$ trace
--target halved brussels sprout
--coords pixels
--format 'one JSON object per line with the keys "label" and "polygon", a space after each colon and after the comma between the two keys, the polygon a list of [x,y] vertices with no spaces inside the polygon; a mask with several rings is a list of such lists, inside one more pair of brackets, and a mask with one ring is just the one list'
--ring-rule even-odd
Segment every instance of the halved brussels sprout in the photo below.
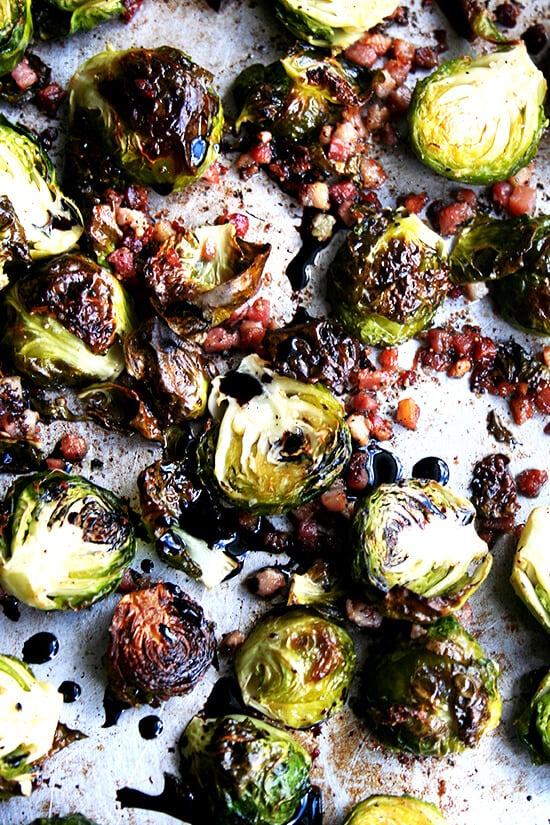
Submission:
{"label": "halved brussels sprout", "polygon": [[473,58],[468,56],[446,62],[426,78],[418,82],[414,90],[409,111],[412,147],[421,161],[446,178],[477,184],[487,184],[507,179],[529,163],[537,151],[538,143],[547,122],[544,111],[546,80],[529,57],[525,44],[521,43]]}
{"label": "halved brussels sprout", "polygon": [[145,388],[150,399],[150,404],[161,421],[167,425],[180,423],[185,420],[198,417],[206,411],[209,379],[201,350],[194,342],[179,337],[163,320],[156,316],[144,322],[136,331],[126,336],[124,340],[124,353],[127,373],[140,383],[141,389]]}
{"label": "halved brussels sprout", "polygon": [[352,522],[353,578],[364,588],[364,595],[386,616],[422,622],[432,621],[460,608],[486,578],[492,566],[492,558],[487,544],[476,532],[474,523],[476,511],[472,503],[435,481],[410,479],[378,486],[371,495],[359,502]]}
{"label": "halved brussels sprout", "polygon": [[434,804],[409,796],[374,795],[359,803],[344,820],[344,825],[446,825],[447,821],[438,808]]}
{"label": "halved brussels sprout", "polygon": [[13,284],[5,294],[6,320],[2,342],[17,370],[29,376],[37,383],[70,385],[95,380],[108,380],[116,377],[124,370],[124,356],[121,340],[132,329],[133,317],[130,299],[120,282],[108,271],[81,255],[67,254],[54,259],[40,270]]}
{"label": "halved brussels sprout", "polygon": [[155,256],[149,259],[145,271],[146,282],[153,293],[153,301],[157,309],[173,329],[183,335],[186,331],[185,316],[191,305],[200,318],[199,328],[216,326],[222,323],[256,293],[261,284],[264,268],[271,248],[269,244],[257,244],[246,241],[238,237],[233,223],[209,226],[200,226],[193,230],[183,230],[165,241]]}
{"label": "halved brussels sprout", "polygon": [[293,822],[310,787],[311,758],[305,749],[288,734],[262,721],[242,714],[204,719],[196,715],[187,726],[179,743],[180,767],[186,785],[194,796],[203,815],[218,825],[282,825]]}
{"label": "halved brussels sprout", "polygon": [[278,18],[298,39],[315,45],[344,48],[359,38],[363,33],[379,24],[394,12],[399,4],[398,0],[368,0],[361,2],[354,0],[275,0],[275,10]]}
{"label": "halved brussels sprout", "polygon": [[109,628],[109,646],[103,659],[110,688],[117,698],[134,706],[145,703],[157,706],[162,701],[189,693],[201,679],[212,662],[216,649],[213,624],[207,620],[201,607],[174,585],[166,582],[160,582],[124,595],[116,607]]}
{"label": "halved brussels sprout", "polygon": [[[156,541],[155,547],[160,557],[170,566],[182,570],[191,578],[199,579],[210,589],[241,569],[239,562],[224,551],[224,547],[234,541],[236,528],[235,514],[232,509],[224,520],[224,515],[211,499],[207,490],[189,476],[185,462],[171,461],[157,461],[142,471],[137,478],[143,520],[152,536]],[[192,531],[197,531],[198,526],[202,535],[194,535]],[[205,516],[207,521],[205,530]]]}
{"label": "halved brussels sprout", "polygon": [[258,621],[236,654],[234,660],[237,677],[245,704],[292,728],[307,728],[332,716],[343,707],[355,671],[356,657],[352,638],[343,627],[311,609],[300,607],[287,609],[284,613],[268,615]]}
{"label": "halved brussels sprout", "polygon": [[13,656],[0,654],[0,716],[2,723],[0,730],[0,799],[20,794],[27,796],[31,793],[33,779],[37,776],[42,760],[48,756],[53,747],[64,697],[48,681],[37,681],[29,667]]}
{"label": "halved brussels sprout", "polygon": [[520,535],[514,559],[510,581],[515,592],[546,631],[550,633],[550,569],[548,563],[548,538],[550,527],[550,507],[535,507],[531,512]]}
{"label": "halved brussels sprout", "polygon": [[516,727],[520,740],[528,747],[532,763],[538,765],[550,763],[550,670],[540,680],[528,705],[516,721]]}
{"label": "halved brussels sprout", "polygon": [[26,604],[44,610],[85,608],[115,590],[135,553],[134,531],[125,508],[113,493],[80,476],[67,474],[60,471],[47,471],[22,477],[12,485],[1,508],[0,539],[0,584],[4,590]]}
{"label": "halved brussels sprout", "polygon": [[76,245],[83,231],[83,223],[78,207],[59,190],[55,169],[48,155],[31,132],[19,125],[12,124],[0,113],[0,191],[7,197],[24,232],[26,244],[32,259],[36,259],[53,256],[69,250]]}
{"label": "halved brussels sprout", "polygon": [[32,38],[33,32],[33,23],[31,11],[31,0],[2,0],[1,7],[0,34],[0,77],[10,73],[20,62]]}
{"label": "halved brussels sprout", "polygon": [[486,656],[477,641],[461,627],[453,616],[446,616],[418,633],[418,628],[408,631],[400,624],[396,631],[392,626],[371,652],[366,663],[362,706],[367,717],[382,740],[390,746],[422,756],[439,756],[477,746],[480,738],[499,724],[502,706],[497,684],[498,668],[495,662]]}
{"label": "halved brussels sprout", "polygon": [[313,606],[320,612],[330,614],[339,614],[338,606],[345,599],[346,593],[345,583],[342,578],[338,577],[325,560],[318,558],[306,572],[302,574],[295,572],[291,575],[287,601],[287,605],[308,605]]}
{"label": "halved brussels sprout", "polygon": [[238,77],[233,89],[239,111],[235,126],[237,133],[243,124],[250,123],[259,129],[267,129],[276,136],[298,140],[306,138],[324,123],[337,119],[343,106],[358,106],[367,101],[370,94],[371,72],[363,76],[357,67],[314,49],[302,48],[288,52],[287,57],[268,65],[254,64],[245,69]]}
{"label": "halved brussels sprout", "polygon": [[31,260],[25,237],[25,232],[14,211],[10,200],[5,196],[0,196],[0,290],[7,286],[9,278],[4,268],[12,262],[30,264]]}
{"label": "halved brussels sprout", "polygon": [[106,21],[128,15],[131,4],[120,0],[40,0],[33,9],[36,27],[42,39],[71,35],[77,32],[90,30]]}
{"label": "halved brussels sprout", "polygon": [[427,327],[446,296],[449,286],[443,239],[415,215],[403,211],[376,213],[371,210],[365,212],[361,221],[347,236],[337,253],[331,268],[329,294],[334,315],[350,332],[369,345],[393,345],[403,342]]}
{"label": "halved brussels sprout", "polygon": [[351,439],[341,403],[321,384],[306,384],[276,374],[255,354],[243,359],[238,369],[214,380],[209,402],[215,424],[204,432],[198,450],[199,470],[206,485],[218,489],[229,502],[256,513],[276,513],[291,509],[314,498],[327,489],[344,468],[351,454]]}
{"label": "halved brussels sprout", "polygon": [[212,75],[192,62],[188,56],[176,48],[162,46],[154,49],[134,48],[118,51],[104,51],[87,60],[75,73],[70,83],[70,133],[69,150],[76,173],[82,159],[81,144],[95,141],[114,162],[128,180],[150,186],[163,195],[181,189],[197,180],[217,157],[223,126],[223,113],[221,101],[211,87]]}
{"label": "halved brussels sprout", "polygon": [[96,825],[98,824],[89,819],[78,813],[77,813],[66,816],[55,816],[51,818],[40,818],[33,821],[30,825]]}

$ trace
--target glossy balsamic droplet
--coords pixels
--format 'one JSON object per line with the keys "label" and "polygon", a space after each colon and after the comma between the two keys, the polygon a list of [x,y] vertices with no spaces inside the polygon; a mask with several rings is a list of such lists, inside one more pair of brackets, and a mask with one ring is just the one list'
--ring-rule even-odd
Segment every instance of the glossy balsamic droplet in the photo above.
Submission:
{"label": "glossy balsamic droplet", "polygon": [[13,596],[4,595],[0,601],[0,605],[4,614],[10,621],[16,622],[20,619],[19,601]]}
{"label": "glossy balsamic droplet", "polygon": [[222,716],[234,713],[241,714],[246,712],[246,707],[243,701],[241,691],[235,678],[231,677],[221,677],[215,684],[204,706],[204,714],[208,717],[213,717]]}
{"label": "glossy balsamic droplet", "polygon": [[237,370],[232,370],[223,377],[220,382],[220,391],[225,394],[236,399],[239,405],[243,406],[253,398],[263,393],[262,383],[256,377]]}
{"label": "glossy balsamic droplet", "polygon": [[313,785],[302,800],[301,806],[296,816],[286,825],[322,825],[323,821],[323,809],[321,788]]}
{"label": "glossy balsamic droplet", "polygon": [[418,479],[430,479],[438,482],[443,485],[448,484],[450,472],[447,464],[442,458],[430,456],[422,459],[415,463],[412,470],[412,477]]}
{"label": "glossy balsamic droplet", "polygon": [[145,559],[141,561],[141,568],[143,572],[147,574],[151,573],[154,567],[154,562],[149,559]]}
{"label": "glossy balsamic droplet", "polygon": [[162,733],[163,727],[163,722],[157,715],[150,715],[140,719],[138,726],[140,734],[144,740],[151,740],[157,738]]}
{"label": "glossy balsamic droplet", "polygon": [[393,483],[402,477],[402,466],[401,462],[394,454],[389,451],[380,448],[372,453],[372,462],[374,486],[378,486],[381,484]]}
{"label": "glossy balsamic droplet", "polygon": [[40,664],[48,662],[56,656],[59,650],[59,643],[57,637],[53,634],[49,632],[39,632],[28,639],[23,646],[23,660],[29,664]]}
{"label": "glossy balsamic droplet", "polygon": [[108,686],[105,691],[103,702],[105,713],[105,720],[102,727],[106,728],[116,725],[123,711],[129,708],[130,704],[119,699],[114,695],[110,687]]}
{"label": "glossy balsamic droplet", "polygon": [[116,791],[116,797],[122,808],[136,808],[161,812],[180,820],[195,825],[204,825],[204,811],[200,812],[191,794],[184,790],[176,778],[168,773],[164,775],[165,786],[161,794],[153,796],[132,788],[124,787]]}
{"label": "glossy balsamic droplet", "polygon": [[81,695],[81,688],[79,684],[71,680],[67,680],[62,682],[57,691],[63,695],[64,703],[73,703],[79,699]]}

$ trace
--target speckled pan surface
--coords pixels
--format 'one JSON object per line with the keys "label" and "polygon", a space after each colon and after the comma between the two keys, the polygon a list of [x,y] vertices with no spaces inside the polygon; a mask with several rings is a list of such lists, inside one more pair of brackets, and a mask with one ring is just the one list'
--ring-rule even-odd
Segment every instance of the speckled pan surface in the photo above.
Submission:
{"label": "speckled pan surface", "polygon": [[[505,540],[496,545],[493,572],[471,601],[474,614],[472,631],[501,668],[502,720],[497,730],[483,739],[477,749],[437,760],[400,756],[381,747],[348,707],[318,730],[297,733],[297,737],[316,755],[312,779],[323,789],[326,825],[339,825],[354,804],[372,793],[412,794],[439,805],[452,825],[508,825],[512,822],[547,825],[550,815],[550,771],[548,766],[534,767],[516,735],[513,723],[523,699],[522,676],[534,668],[550,665],[550,640],[518,601],[508,582],[514,546]],[[63,707],[62,722],[88,735],[45,763],[42,785],[29,798],[0,803],[0,825],[28,825],[35,817],[79,811],[102,825],[160,825],[176,821],[165,814],[119,807],[116,790],[127,785],[152,794],[161,793],[164,772],[177,774],[176,743],[188,720],[203,704],[220,674],[212,667],[190,696],[172,699],[156,711],[165,724],[161,736],[148,742],[139,735],[138,722],[153,711],[147,707],[125,711],[115,727],[104,728],[103,698],[106,682],[101,659],[107,645],[107,628],[118,598],[115,594],[90,609],[75,613],[42,613],[22,606],[18,623],[0,614],[1,651],[21,656],[24,640],[41,629],[58,636],[61,651],[51,663],[33,666],[37,677],[59,683],[72,679],[82,686],[81,700]],[[275,23],[269,3],[252,0],[228,0],[218,14],[202,0],[147,0],[129,25],[114,23],[64,41],[39,45],[36,49],[54,69],[54,78],[65,84],[82,60],[112,44],[115,48],[169,44],[180,48],[214,74],[216,88],[226,97],[232,78],[249,63],[274,59],[282,53],[289,41]],[[528,467],[550,467],[550,437],[542,433],[546,421],[538,415],[519,428],[510,423],[505,402],[488,396],[477,398],[469,392],[466,381],[424,375],[413,389],[422,413],[414,434],[396,426],[389,447],[401,456],[406,474],[420,457],[437,454],[451,466],[451,488],[466,494],[473,464],[489,452],[508,452],[513,475]],[[250,221],[249,240],[270,241],[274,247],[267,266],[272,280],[267,288],[283,319],[292,316],[293,298],[283,270],[299,247],[300,208],[260,175],[242,183],[227,160],[230,170],[216,189],[200,184],[166,200],[155,198],[154,207],[183,215],[191,226],[213,220],[223,209],[246,212]],[[145,557],[154,561],[153,576],[176,582],[203,605],[219,636],[238,627],[246,633],[266,606],[249,595],[241,583],[247,574],[265,563],[265,558],[250,554],[242,574],[209,592],[159,562],[152,549],[141,545],[135,567]],[[86,424],[83,428],[90,447],[81,472],[136,503],[138,472],[159,455],[158,449],[136,437],[123,439]],[[377,149],[389,178],[380,196],[392,205],[397,194],[425,189],[432,199],[455,188],[408,156],[403,143],[396,149]],[[512,335],[535,351],[542,344],[516,333],[495,316],[484,300],[471,305],[453,300],[436,320],[451,316],[459,325],[470,320],[501,341]],[[437,7],[414,0],[410,5],[410,25],[399,34],[422,46],[430,42],[430,31],[447,26]],[[550,212],[550,140],[543,136],[534,176],[539,186],[538,212]],[[320,313],[327,293],[327,268],[330,252],[319,260],[303,300]],[[504,416],[518,443],[511,447],[498,444],[486,429],[487,410],[495,409]],[[550,22],[547,0],[524,0],[521,20]],[[469,52],[470,45],[449,35],[450,56]],[[412,365],[416,344],[400,347],[400,365]],[[61,423],[43,435],[46,446],[70,427]],[[533,502],[523,498],[518,522],[526,519]],[[550,505],[550,485],[544,488],[538,503]],[[360,680],[355,680],[351,696],[360,694]],[[104,467],[94,470],[93,459],[100,459]]]}

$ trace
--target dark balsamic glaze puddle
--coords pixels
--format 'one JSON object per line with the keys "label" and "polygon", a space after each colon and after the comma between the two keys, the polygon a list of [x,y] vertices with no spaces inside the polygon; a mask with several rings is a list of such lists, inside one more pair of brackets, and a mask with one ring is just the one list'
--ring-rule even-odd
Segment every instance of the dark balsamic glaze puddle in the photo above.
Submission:
{"label": "dark balsamic glaze puddle", "polygon": [[19,602],[15,597],[5,594],[0,597],[0,606],[6,618],[16,623],[20,617]]}
{"label": "dark balsamic glaze puddle", "polygon": [[129,708],[130,704],[117,698],[113,693],[110,687],[108,686],[105,691],[103,702],[105,713],[105,720],[102,727],[106,728],[116,725],[123,711]]}
{"label": "dark balsamic glaze puddle", "polygon": [[64,703],[73,703],[79,699],[81,695],[81,688],[79,684],[73,681],[67,680],[62,682],[57,691],[62,694]]}
{"label": "dark balsamic glaze puddle", "polygon": [[57,654],[59,650],[59,642],[56,636],[49,632],[39,632],[25,641],[23,648],[23,660],[28,664],[42,664],[52,660]]}
{"label": "dark balsamic glaze puddle", "polygon": [[138,724],[139,732],[143,739],[150,740],[157,738],[161,733],[163,729],[163,722],[157,715],[149,715],[140,719]]}

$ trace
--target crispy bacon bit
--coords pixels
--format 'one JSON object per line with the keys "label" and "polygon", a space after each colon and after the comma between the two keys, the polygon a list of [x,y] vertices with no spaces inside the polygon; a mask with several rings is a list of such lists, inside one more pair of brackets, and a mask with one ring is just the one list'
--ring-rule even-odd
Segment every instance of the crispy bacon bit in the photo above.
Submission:
{"label": "crispy bacon bit", "polygon": [[330,208],[329,188],[327,184],[322,182],[314,182],[316,183],[304,184],[299,188],[299,198],[300,202],[303,206],[310,207],[324,211],[328,211]]}
{"label": "crispy bacon bit", "polygon": [[220,652],[226,655],[232,655],[242,645],[245,640],[245,636],[241,630],[233,630],[223,635],[219,646]]}
{"label": "crispy bacon bit", "polygon": [[345,202],[349,202],[357,200],[358,196],[358,191],[356,185],[351,181],[347,181],[343,180],[343,181],[333,184],[329,186],[329,194],[331,201],[338,205],[340,205]]}
{"label": "crispy bacon bit", "polygon": [[416,430],[418,419],[420,415],[420,407],[414,399],[408,398],[399,400],[396,415],[396,422],[410,430]]}
{"label": "crispy bacon bit", "polygon": [[391,420],[380,416],[376,414],[373,414],[369,416],[372,426],[372,437],[379,441],[384,441],[390,439],[393,434],[393,425]]}
{"label": "crispy bacon bit", "polygon": [[507,205],[508,213],[513,217],[524,215],[533,215],[535,211],[537,198],[537,192],[536,188],[528,185],[520,185],[512,188]]}
{"label": "crispy bacon bit", "polygon": [[520,12],[520,8],[516,3],[508,2],[504,2],[495,7],[495,16],[498,23],[502,26],[508,28],[513,28],[516,24]]}
{"label": "crispy bacon bit", "polygon": [[229,330],[223,327],[215,327],[207,332],[204,340],[201,345],[205,351],[210,353],[227,351],[238,346],[240,338],[238,330]]}
{"label": "crispy bacon bit", "polygon": [[420,47],[416,49],[414,57],[414,65],[419,68],[426,69],[431,69],[436,67],[439,61],[437,49],[430,47]]}
{"label": "crispy bacon bit", "polygon": [[377,60],[378,56],[374,48],[369,44],[359,40],[352,44],[345,50],[344,54],[346,58],[357,65],[368,68],[371,68]]}
{"label": "crispy bacon bit", "polygon": [[330,488],[321,495],[321,502],[325,509],[333,513],[344,513],[348,508],[348,502],[345,490],[343,479],[337,479]]}
{"label": "crispy bacon bit", "polygon": [[11,73],[11,76],[21,91],[25,90],[31,87],[38,80],[38,76],[34,70],[30,65],[27,57],[23,57],[19,64],[15,67]]}
{"label": "crispy bacon bit", "polygon": [[271,566],[267,566],[258,570],[247,578],[246,582],[248,589],[260,598],[269,599],[279,594],[286,589],[287,583],[287,578],[284,572],[279,568]]}
{"label": "crispy bacon bit", "polygon": [[493,203],[497,211],[507,211],[509,199],[513,188],[511,183],[507,181],[504,181],[493,184],[492,191],[492,197]]}
{"label": "crispy bacon bit", "polygon": [[[371,428],[371,422],[363,415],[355,413],[349,416],[347,421],[353,440],[361,446],[366,446],[370,438]],[[373,399],[375,405],[368,411],[373,411],[377,409],[378,404],[375,398]]]}
{"label": "crispy bacon bit", "polygon": [[377,630],[382,625],[383,617],[375,608],[360,600],[348,598],[346,601],[346,612],[347,618],[357,626],[363,628]]}
{"label": "crispy bacon bit", "polygon": [[405,196],[400,202],[408,212],[417,214],[423,210],[428,201],[428,194],[424,191],[420,193],[411,193]]}
{"label": "crispy bacon bit", "polygon": [[439,211],[438,215],[439,231],[443,236],[448,236],[455,235],[459,228],[474,215],[474,211],[468,203],[464,202],[458,202],[442,207]]}
{"label": "crispy bacon bit", "polygon": [[247,216],[242,213],[232,213],[227,216],[227,222],[234,224],[236,235],[240,238],[245,238],[249,228],[249,220]]}
{"label": "crispy bacon bit", "polygon": [[526,469],[519,474],[516,479],[517,488],[519,493],[529,498],[537,498],[542,488],[548,482],[548,474],[545,470],[531,469]]}
{"label": "crispy bacon bit", "polygon": [[61,454],[66,461],[71,462],[80,461],[86,456],[87,450],[87,445],[86,440],[83,436],[68,433],[64,435],[60,441],[59,446]]}
{"label": "crispy bacon bit", "polygon": [[133,280],[136,276],[135,264],[134,259],[134,255],[127,247],[120,247],[112,252],[108,257],[107,260],[113,268],[116,275],[122,280]]}
{"label": "crispy bacon bit", "polygon": [[54,82],[47,85],[36,93],[35,101],[38,109],[45,114],[51,117],[55,117],[60,106],[67,96],[67,92],[58,84]]}
{"label": "crispy bacon bit", "polygon": [[379,359],[380,365],[383,370],[393,372],[398,369],[398,361],[399,351],[397,347],[388,347],[380,351]]}

